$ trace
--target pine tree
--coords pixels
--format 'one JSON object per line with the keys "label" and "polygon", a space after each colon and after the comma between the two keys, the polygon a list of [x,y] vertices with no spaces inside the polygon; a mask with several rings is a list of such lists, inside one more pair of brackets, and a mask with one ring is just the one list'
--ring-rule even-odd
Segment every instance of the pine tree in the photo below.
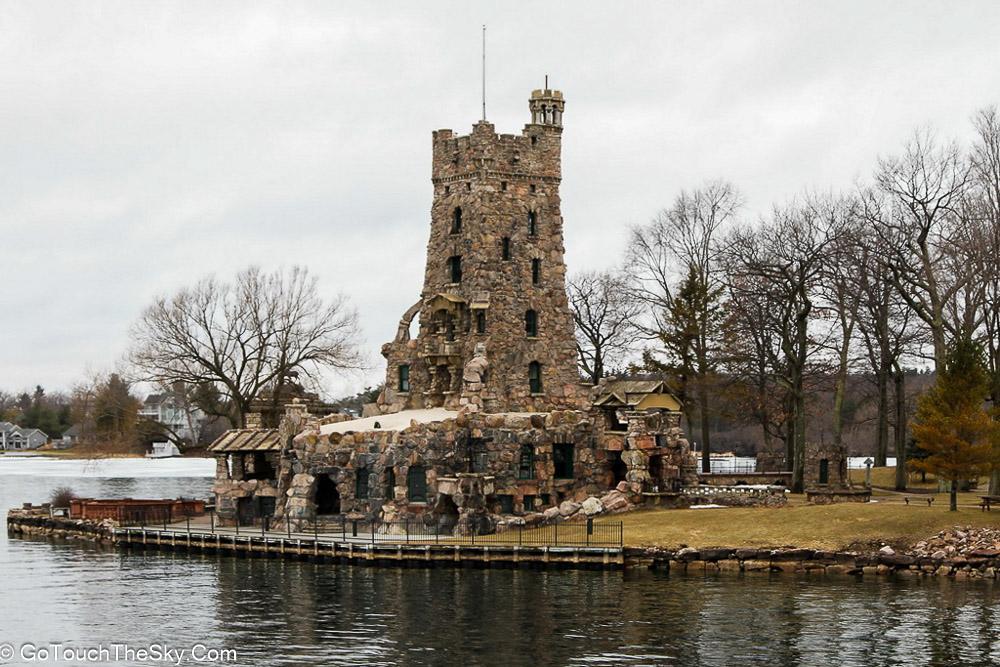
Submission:
{"label": "pine tree", "polygon": [[922,460],[914,462],[915,467],[934,474],[950,483],[950,510],[957,511],[957,493],[959,482],[975,478],[996,468],[1000,429],[985,408],[985,400],[989,393],[989,384],[979,347],[972,340],[955,340],[948,353],[945,368],[939,374],[934,385],[920,397],[912,427],[913,436],[926,455]]}

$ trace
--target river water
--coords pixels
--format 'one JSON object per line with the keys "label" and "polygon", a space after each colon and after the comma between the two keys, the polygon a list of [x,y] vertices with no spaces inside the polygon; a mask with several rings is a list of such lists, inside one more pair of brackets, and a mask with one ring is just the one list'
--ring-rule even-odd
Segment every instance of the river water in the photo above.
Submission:
{"label": "river water", "polygon": [[[178,554],[124,553],[86,543],[9,538],[0,530],[0,646],[11,643],[17,654],[7,664],[79,664],[158,665],[178,663],[127,652],[141,649],[185,651],[181,664],[290,665],[817,665],[1000,665],[1000,593],[991,583],[930,580],[884,581],[766,575],[691,576],[646,572],[553,572],[459,569],[386,569]],[[0,457],[0,508],[45,501],[55,486],[70,486],[80,495],[149,497],[208,496],[212,462],[195,460],[78,462]],[[79,660],[66,660],[66,649],[93,651]],[[208,661],[212,650],[236,652]],[[43,662],[37,648],[53,650]]]}

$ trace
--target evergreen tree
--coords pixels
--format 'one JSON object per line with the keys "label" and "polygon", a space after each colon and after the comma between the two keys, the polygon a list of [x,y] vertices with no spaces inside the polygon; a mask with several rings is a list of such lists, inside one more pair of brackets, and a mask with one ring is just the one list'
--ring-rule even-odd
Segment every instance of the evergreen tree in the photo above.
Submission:
{"label": "evergreen tree", "polygon": [[959,482],[975,478],[996,468],[1000,429],[984,406],[990,389],[980,347],[969,339],[957,339],[948,352],[945,368],[939,375],[934,385],[920,397],[912,428],[913,436],[926,455],[922,460],[913,462],[915,466],[950,482],[950,511],[957,511],[957,493]]}

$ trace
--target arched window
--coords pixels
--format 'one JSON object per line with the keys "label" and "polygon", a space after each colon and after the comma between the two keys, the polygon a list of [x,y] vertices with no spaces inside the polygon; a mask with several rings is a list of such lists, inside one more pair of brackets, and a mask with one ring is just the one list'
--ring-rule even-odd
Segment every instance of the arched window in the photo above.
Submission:
{"label": "arched window", "polygon": [[529,389],[532,394],[542,393],[543,388],[542,383],[542,379],[541,364],[536,361],[531,361],[528,366]]}
{"label": "arched window", "polygon": [[536,285],[540,284],[541,272],[541,259],[536,258],[532,260],[532,283]]}
{"label": "arched window", "polygon": [[537,236],[537,213],[534,211],[529,211],[528,216],[528,236]]}
{"label": "arched window", "polygon": [[450,283],[460,283],[462,278],[461,256],[453,256],[448,258],[447,263],[447,274]]}
{"label": "arched window", "polygon": [[427,502],[427,487],[426,472],[424,466],[413,465],[409,467],[407,475],[408,498],[410,502],[418,503],[423,503]]}
{"label": "arched window", "polygon": [[356,474],[356,482],[355,495],[356,499],[368,499],[369,495],[369,469],[366,467],[357,469]]}
{"label": "arched window", "polygon": [[457,234],[461,232],[462,224],[462,211],[461,207],[456,207],[453,212],[452,218],[451,229],[451,234]]}
{"label": "arched window", "polygon": [[505,261],[510,260],[511,256],[511,243],[509,237],[503,237],[502,242],[502,259]]}
{"label": "arched window", "polygon": [[525,330],[528,337],[537,337],[538,333],[538,319],[537,312],[533,310],[527,310],[525,314]]}

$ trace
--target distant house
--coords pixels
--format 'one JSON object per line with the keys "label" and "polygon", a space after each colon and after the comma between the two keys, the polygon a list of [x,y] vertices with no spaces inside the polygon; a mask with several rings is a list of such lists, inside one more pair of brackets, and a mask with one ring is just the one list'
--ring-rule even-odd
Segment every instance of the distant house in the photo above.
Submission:
{"label": "distant house", "polygon": [[73,425],[64,432],[59,440],[54,441],[54,447],[57,449],[67,449],[78,443],[81,439],[82,431],[81,425],[77,424],[78,425]]}
{"label": "distant house", "polygon": [[173,393],[167,392],[148,395],[139,411],[139,416],[162,424],[179,438],[193,442],[197,441],[201,428],[206,416],[201,410],[188,404],[180,397]]}
{"label": "distant house", "polygon": [[9,422],[0,422],[0,449],[7,451],[24,451],[37,449],[49,441],[49,436],[37,428],[23,428]]}

